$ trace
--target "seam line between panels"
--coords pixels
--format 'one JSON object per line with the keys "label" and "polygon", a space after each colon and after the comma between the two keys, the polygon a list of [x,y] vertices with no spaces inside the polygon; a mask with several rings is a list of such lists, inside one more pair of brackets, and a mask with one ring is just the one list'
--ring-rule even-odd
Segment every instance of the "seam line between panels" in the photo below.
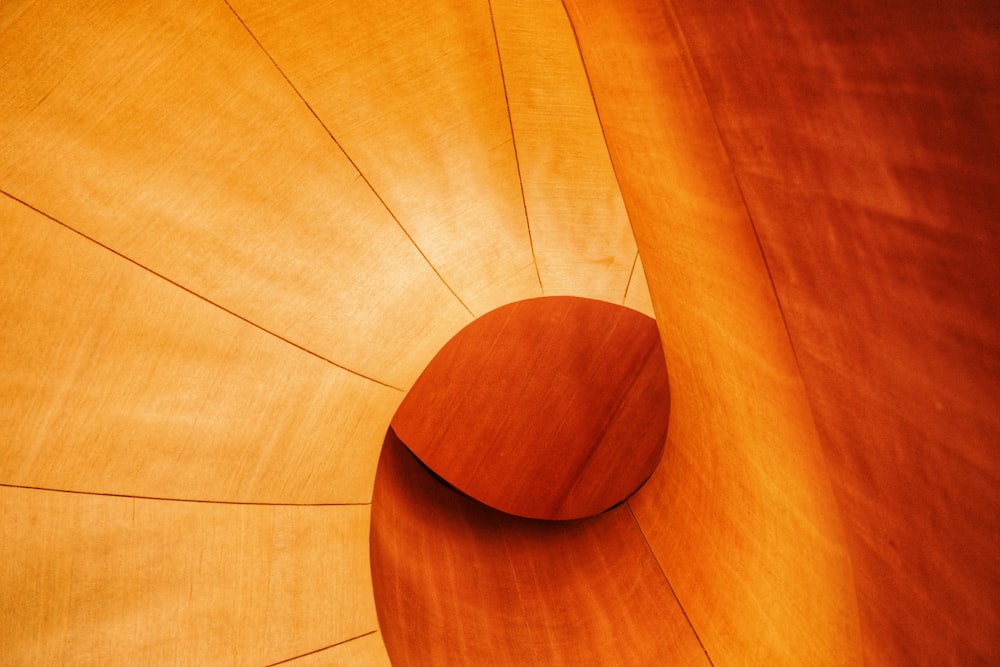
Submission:
{"label": "seam line between panels", "polygon": [[382,206],[441,282],[468,313],[475,318],[475,314],[446,280],[438,269],[420,247],[410,233],[364,173],[339,142],[330,129],[276,61],[228,1],[224,0],[229,9],[258,47],[264,54],[296,95],[334,143]]}
{"label": "seam line between panels", "polygon": [[369,507],[372,502],[322,503],[293,503],[271,502],[235,501],[165,497],[86,491],[4,483],[0,483],[0,488],[5,488],[89,496],[126,499],[189,503],[243,506],[281,507]]}
{"label": "seam line between panels", "polygon": [[[800,379],[803,377],[797,351],[791,336],[784,308],[774,281],[772,272],[753,216],[750,209],[729,147],[722,133],[715,110],[706,93],[702,73],[690,49],[684,28],[674,9],[671,0],[662,1],[678,30],[686,57],[691,64],[697,76],[698,86],[710,114],[716,134],[730,168],[731,174],[756,242],[779,312],[786,335]],[[807,393],[807,400],[812,414],[812,402]]]}
{"label": "seam line between panels", "polygon": [[545,294],[538,261],[534,246],[533,237],[524,188],[524,184],[521,171],[520,162],[509,99],[506,78],[500,48],[494,13],[492,4],[492,0],[488,0],[487,4],[489,9],[492,28],[503,89],[512,145],[514,154],[518,180],[530,248],[536,275],[542,295]]}
{"label": "seam line between panels", "polygon": [[637,266],[638,264],[639,254],[637,249],[633,261],[628,278],[622,300],[622,305],[624,306],[628,299],[628,294],[631,287],[631,283]]}
{"label": "seam line between panels", "polygon": [[709,665],[715,666],[699,635],[693,624],[687,614],[661,564],[648,540],[646,534],[634,513],[629,501],[625,501],[625,505],[646,545],[650,555],[656,564],[673,597],[682,613],[684,618],[708,661]]}
{"label": "seam line between panels", "polygon": [[274,663],[270,663],[267,667],[275,667],[284,664],[309,656],[316,654],[341,645],[375,634],[378,630],[373,630],[327,646]]}
{"label": "seam line between panels", "polygon": [[406,391],[401,388],[367,375],[331,360],[262,326],[226,307],[202,295],[101,242],[14,195],[0,188],[0,193],[32,210],[73,233],[170,284],[257,329],[299,350],[353,375],[391,389],[399,391]]}

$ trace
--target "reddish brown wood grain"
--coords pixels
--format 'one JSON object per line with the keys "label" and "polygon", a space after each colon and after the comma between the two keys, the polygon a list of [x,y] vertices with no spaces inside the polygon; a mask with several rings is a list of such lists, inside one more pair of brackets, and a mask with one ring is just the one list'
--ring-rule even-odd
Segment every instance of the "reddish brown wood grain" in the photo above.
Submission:
{"label": "reddish brown wood grain", "polygon": [[371,550],[373,581],[378,617],[390,658],[396,667],[436,665],[519,666],[584,665],[705,665],[709,664],[626,505],[582,521],[543,521],[519,518],[493,510],[454,492],[432,477],[390,431],[383,446],[372,503]]}
{"label": "reddish brown wood grain", "polygon": [[672,401],[670,434],[662,465],[629,503],[711,659],[715,665],[842,665],[862,662],[854,584],[835,499],[795,359],[760,249],[681,32],[668,5],[640,0],[567,0],[643,262],[671,376]]}
{"label": "reddish brown wood grain", "polygon": [[403,442],[433,471],[466,494],[497,509],[520,516],[549,519],[571,519],[596,514],[627,498],[653,471],[662,453],[669,413],[669,395],[666,368],[654,320],[635,311],[602,301],[572,297],[547,297],[518,302],[489,312],[462,330],[435,356],[401,405],[391,423]]}
{"label": "reddish brown wood grain", "polygon": [[[664,465],[631,503],[715,664],[991,665],[1000,663],[1000,570],[996,566],[1000,516],[1000,262],[1000,212],[997,128],[1000,124],[1000,5],[994,2],[825,3],[811,0],[622,2],[567,0],[647,274],[671,370],[674,420]],[[810,577],[829,548],[847,553],[849,577]],[[778,324],[795,352],[789,368],[788,345],[767,345],[764,334]],[[769,376],[782,367],[802,379],[776,385]],[[750,286],[771,293],[767,307],[748,295]],[[688,310],[676,296],[678,284],[700,307]],[[836,503],[805,504],[802,497],[824,498],[828,485]],[[852,591],[839,605],[827,605],[845,585]],[[730,386],[743,389],[742,403],[725,396]],[[733,365],[727,347],[744,357]]]}
{"label": "reddish brown wood grain", "polygon": [[783,309],[841,509],[856,579],[866,662],[872,665],[1000,664],[1000,449],[1000,141],[1000,3],[976,1],[883,3],[786,0],[780,3],[672,0],[754,223]]}

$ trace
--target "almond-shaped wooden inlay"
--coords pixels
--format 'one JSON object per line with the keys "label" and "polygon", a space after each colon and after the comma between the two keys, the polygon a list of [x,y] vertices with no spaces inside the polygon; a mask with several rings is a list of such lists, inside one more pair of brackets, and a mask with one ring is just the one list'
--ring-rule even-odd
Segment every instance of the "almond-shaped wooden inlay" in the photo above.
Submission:
{"label": "almond-shaped wooden inlay", "polygon": [[400,439],[425,465],[458,490],[487,505],[511,514],[539,519],[573,519],[597,514],[624,500],[645,481],[657,465],[665,442],[669,411],[669,393],[666,367],[654,319],[627,308],[596,300],[573,297],[544,297],[508,304],[475,320],[447,343],[421,374],[391,422]]}

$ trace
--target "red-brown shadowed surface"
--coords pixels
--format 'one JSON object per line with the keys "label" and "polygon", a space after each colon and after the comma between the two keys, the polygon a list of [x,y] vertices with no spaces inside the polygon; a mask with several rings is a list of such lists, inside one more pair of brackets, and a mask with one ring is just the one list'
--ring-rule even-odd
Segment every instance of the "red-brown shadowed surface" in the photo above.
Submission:
{"label": "red-brown shadowed surface", "polygon": [[661,467],[630,503],[714,664],[1000,665],[1000,458],[997,447],[1000,424],[1000,160],[1000,4],[993,2],[904,2],[567,0],[644,266],[671,373],[674,398],[670,440]]}
{"label": "red-brown shadowed surface", "polygon": [[663,461],[629,503],[687,615],[715,665],[859,665],[862,651],[854,584],[837,506],[805,391],[760,248],[680,30],[668,6],[642,0],[567,0],[643,263],[671,377],[671,426]]}
{"label": "red-brown shadowed surface", "polygon": [[842,512],[856,580],[867,665],[1000,665],[1000,250],[1000,2],[990,1],[872,3],[799,0],[778,3],[674,0],[674,5],[757,231],[782,306]]}
{"label": "red-brown shadowed surface", "polygon": [[652,473],[663,451],[669,412],[667,374],[655,321],[641,313],[609,303],[574,297],[545,297],[514,303],[489,312],[462,330],[435,356],[402,403],[391,424],[403,442],[430,469],[464,493],[492,507],[515,515],[545,519],[572,519],[596,514],[627,498]]}
{"label": "red-brown shadowed surface", "polygon": [[389,656],[396,667],[438,665],[507,666],[594,665],[710,665],[626,505],[595,517],[573,521],[543,521],[514,517],[486,507],[447,488],[422,467],[390,429],[383,446],[372,500],[371,559],[376,608]]}

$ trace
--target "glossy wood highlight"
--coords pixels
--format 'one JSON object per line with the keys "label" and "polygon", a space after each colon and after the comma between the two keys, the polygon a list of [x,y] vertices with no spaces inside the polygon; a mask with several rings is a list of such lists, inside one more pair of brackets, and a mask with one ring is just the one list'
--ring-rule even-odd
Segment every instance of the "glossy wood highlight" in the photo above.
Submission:
{"label": "glossy wood highlight", "polygon": [[541,295],[531,246],[489,6],[487,1],[431,0],[418,3],[400,3],[389,0],[359,0],[348,3],[332,3],[319,0],[232,0],[232,6],[310,105],[441,276],[477,316],[510,301]]}
{"label": "glossy wood highlight", "polygon": [[252,322],[349,369],[405,389],[437,349],[471,318],[279,71],[224,3],[173,0],[92,6],[37,2],[22,9],[4,4],[0,30],[0,187],[139,263]]}

